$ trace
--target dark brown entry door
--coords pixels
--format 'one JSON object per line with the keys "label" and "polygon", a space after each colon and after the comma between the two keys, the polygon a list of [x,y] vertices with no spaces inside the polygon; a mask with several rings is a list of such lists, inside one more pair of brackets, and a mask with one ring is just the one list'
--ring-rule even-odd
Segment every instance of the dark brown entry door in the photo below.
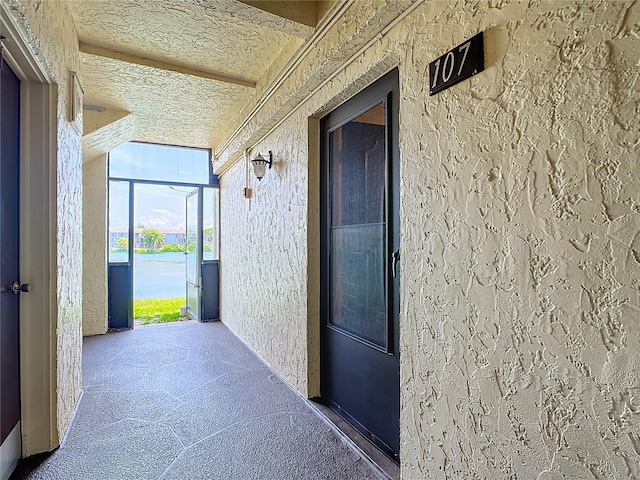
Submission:
{"label": "dark brown entry door", "polygon": [[[0,406],[1,416],[0,439],[3,455],[2,467],[5,468],[5,454],[9,455],[9,468],[14,465],[20,453],[19,448],[20,432],[15,432],[20,420],[19,329],[19,295],[13,291],[12,284],[19,280],[19,192],[20,86],[20,80],[0,57],[1,72],[0,85],[0,113],[1,119],[0,142],[0,334],[0,354],[1,360],[0,383]],[[10,441],[4,443],[12,433]],[[0,476],[7,473],[0,471]]]}
{"label": "dark brown entry door", "polygon": [[398,461],[399,445],[399,378],[398,325],[399,303],[397,269],[399,256],[399,226],[398,71],[394,70],[324,118],[321,123],[323,154],[321,160],[321,238],[321,300],[322,364],[321,396],[323,401],[363,433],[391,458]]}

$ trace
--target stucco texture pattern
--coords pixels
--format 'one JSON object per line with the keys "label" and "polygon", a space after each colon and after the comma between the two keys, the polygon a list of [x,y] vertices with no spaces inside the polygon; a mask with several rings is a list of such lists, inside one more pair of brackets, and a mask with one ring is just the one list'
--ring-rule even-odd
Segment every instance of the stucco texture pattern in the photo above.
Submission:
{"label": "stucco texture pattern", "polygon": [[[544,2],[529,9],[518,3],[494,9],[428,7],[407,26],[407,37],[432,40],[413,44],[402,81],[402,229],[404,256],[412,261],[402,274],[402,448],[405,477],[491,478],[636,478],[639,474],[638,426],[640,272],[637,240],[640,227],[638,151],[640,144],[638,64],[640,60],[639,6],[621,2],[568,3]],[[479,78],[427,100],[423,58],[432,58],[456,44],[448,25],[459,24],[463,39],[480,30],[488,30],[488,51],[493,61]]]}
{"label": "stucco texture pattern", "polygon": [[[312,27],[289,21],[235,0],[155,1],[112,0],[108,1],[74,1],[70,3],[79,34],[87,102],[98,106],[131,111],[137,124],[135,140],[207,148],[216,147],[226,140],[225,132],[241,122],[243,109],[256,94],[255,83],[266,83],[271,76],[271,69],[279,71],[302,41],[297,37],[303,30],[305,38],[313,31]],[[299,11],[306,3],[288,8],[289,13]],[[159,61],[163,62],[156,68],[144,64]]]}
{"label": "stucco texture pattern", "polygon": [[[99,95],[88,95],[85,101],[112,109],[133,111],[136,125],[136,140],[155,143],[166,143],[166,139],[172,137],[174,131],[178,131],[183,145],[206,147],[221,140],[213,137],[208,126],[218,121],[213,113],[219,109],[239,110],[249,98],[252,89],[234,84],[213,84],[210,80],[169,71],[156,69],[147,66],[130,64],[117,60],[82,53],[87,62],[83,68],[83,79],[87,85],[94,86],[99,85]],[[185,109],[185,101],[198,98],[198,102]],[[155,116],[157,105],[163,105],[164,114]],[[201,138],[209,139],[207,143],[202,144]],[[171,120],[166,116],[170,111]],[[118,74],[112,75],[115,70]]]}
{"label": "stucco texture pattern", "polygon": [[399,0],[391,2],[380,0],[359,0],[338,19],[328,34],[317,40],[309,50],[297,68],[288,74],[280,87],[274,91],[260,92],[260,101],[267,103],[265,107],[254,112],[246,106],[242,116],[249,116],[248,120],[241,130],[234,132],[228,131],[230,138],[227,145],[222,149],[218,148],[217,154],[218,162],[213,168],[221,168],[230,161],[235,160],[247,145],[252,146],[264,136],[276,122],[282,121],[293,110],[305,103],[307,99],[324,80],[331,77],[351,56],[355,54],[369,41],[371,36],[377,34],[381,31],[412,3],[408,0]]}
{"label": "stucco texture pattern", "polygon": [[107,209],[108,201],[107,189],[108,179],[108,152],[132,140],[135,130],[135,118],[130,112],[106,109],[101,111],[85,109],[83,119],[84,124],[83,147],[83,278],[82,282],[83,296],[83,305],[82,324],[84,336],[103,334],[108,331],[108,267],[107,254],[109,246],[107,241],[108,215]]}
{"label": "stucco texture pattern", "polygon": [[[266,25],[260,26],[261,14],[257,10],[252,18],[246,18],[239,13],[229,14],[229,8],[242,9],[243,5],[228,1],[213,3],[198,1],[115,0],[105,1],[73,2],[72,9],[78,24],[78,33],[82,41],[106,47],[119,44],[119,50],[149,58],[165,59],[170,62],[234,77],[241,71],[243,79],[256,81],[267,67],[274,55],[287,41],[287,34],[271,29]],[[135,22],[137,28],[125,30],[119,27],[123,11]],[[247,52],[238,52],[236,48],[229,48],[227,41],[231,38],[242,38]],[[251,55],[252,61],[247,63],[245,55]],[[212,55],[216,60],[212,65]]]}
{"label": "stucco texture pattern", "polygon": [[82,281],[83,297],[83,316],[82,320],[83,336],[103,334],[107,332],[108,326],[108,282],[107,253],[109,246],[107,240],[108,206],[107,189],[107,165],[108,159],[105,153],[83,163],[83,191],[92,193],[83,195],[83,260],[84,260]]}
{"label": "stucco texture pattern", "polygon": [[68,104],[70,84],[69,70],[78,72],[80,66],[76,30],[66,2],[52,1],[13,1],[8,2],[16,16],[22,18],[22,24],[36,56],[46,64],[58,87],[57,108],[57,148],[54,180],[56,226],[55,263],[55,316],[56,353],[55,357],[57,428],[59,439],[63,436],[70,421],[81,391],[81,362],[82,340],[81,313],[82,307],[82,180],[81,133],[76,132],[68,120]]}
{"label": "stucco texture pattern", "polygon": [[[306,162],[307,148],[306,133],[295,126],[307,120],[303,115],[298,115],[287,122],[287,128],[267,139],[254,153],[273,151],[274,165],[260,182],[251,172],[248,176],[245,162],[236,165],[221,183],[221,197],[226,200],[221,208],[221,251],[227,261],[221,263],[221,317],[227,326],[241,338],[300,392],[307,392],[307,355],[298,355],[307,349],[307,294],[306,267],[307,183],[299,180],[306,178]],[[250,200],[243,197],[243,189],[248,185],[252,191]]]}
{"label": "stucco texture pattern", "polygon": [[[640,4],[636,2],[424,2],[322,86],[258,146],[261,151],[273,150],[277,161],[249,200],[244,199],[245,164],[237,164],[222,177],[222,319],[301,392],[307,377],[305,365],[314,365],[304,340],[313,311],[306,311],[310,243],[303,236],[314,220],[314,181],[313,144],[309,144],[308,117],[323,113],[382,68],[400,67],[401,231],[401,466],[403,479],[444,478],[640,478],[640,327],[640,165],[638,161],[640,145]],[[486,69],[477,76],[435,96],[429,96],[428,63],[481,30],[485,31]],[[315,65],[303,64],[293,78],[303,78]],[[337,30],[326,35],[339,39]]]}

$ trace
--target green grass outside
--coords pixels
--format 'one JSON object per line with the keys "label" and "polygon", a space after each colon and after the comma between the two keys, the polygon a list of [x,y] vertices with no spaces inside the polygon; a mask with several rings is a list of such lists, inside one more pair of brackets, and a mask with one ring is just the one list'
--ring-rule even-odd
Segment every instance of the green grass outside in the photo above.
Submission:
{"label": "green grass outside", "polygon": [[136,324],[146,325],[154,323],[160,323],[173,322],[181,319],[180,312],[180,307],[185,305],[185,298],[174,298],[172,299],[147,299],[134,301],[134,317]]}

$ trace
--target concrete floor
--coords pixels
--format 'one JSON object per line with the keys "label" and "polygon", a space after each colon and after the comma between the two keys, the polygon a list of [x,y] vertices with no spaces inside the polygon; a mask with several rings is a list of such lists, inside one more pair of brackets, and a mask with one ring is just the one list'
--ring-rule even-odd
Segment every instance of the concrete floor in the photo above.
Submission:
{"label": "concrete floor", "polygon": [[386,477],[361,455],[317,414],[307,401],[298,395],[261,361],[220,322],[208,323],[185,322],[150,326],[85,339],[83,357],[83,394],[74,419],[62,446],[49,457],[37,457],[20,465],[11,479],[163,479],[270,479],[377,479]]}

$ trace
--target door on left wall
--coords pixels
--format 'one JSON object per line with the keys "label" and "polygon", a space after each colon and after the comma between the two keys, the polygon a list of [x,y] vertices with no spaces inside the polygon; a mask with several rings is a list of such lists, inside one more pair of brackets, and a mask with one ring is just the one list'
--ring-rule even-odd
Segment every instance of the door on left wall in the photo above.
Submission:
{"label": "door on left wall", "polygon": [[[21,455],[20,408],[19,294],[21,286],[19,276],[19,166],[20,151],[20,80],[6,63],[0,58],[1,77],[0,82],[0,114],[1,118],[0,141],[0,310],[0,354],[1,360],[0,383],[0,454],[2,461],[0,465],[0,479],[4,480],[8,478],[14,469]],[[27,290],[26,284],[22,289]]]}

